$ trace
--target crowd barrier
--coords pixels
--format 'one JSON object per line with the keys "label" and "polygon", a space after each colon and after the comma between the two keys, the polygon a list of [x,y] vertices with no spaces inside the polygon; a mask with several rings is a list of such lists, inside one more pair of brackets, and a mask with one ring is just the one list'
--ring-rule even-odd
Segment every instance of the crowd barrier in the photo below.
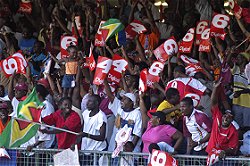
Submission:
{"label": "crowd barrier", "polygon": [[[148,158],[148,154],[142,153],[134,153],[124,152],[120,154],[117,158],[113,159],[111,157],[112,152],[89,151],[79,151],[79,157],[80,165],[87,166],[128,166],[147,166],[147,162],[144,160]],[[13,165],[22,166],[54,166],[53,160],[53,156],[57,153],[61,151],[56,149],[33,149],[31,153],[27,153],[26,149],[18,148],[16,149],[9,149],[7,150],[10,155],[11,159],[0,158],[0,166],[15,166]],[[175,155],[173,156],[178,162],[178,166],[202,166],[206,165],[206,160],[207,156]],[[236,158],[228,157],[220,163],[223,166],[250,166],[250,158],[242,157],[240,156]]]}

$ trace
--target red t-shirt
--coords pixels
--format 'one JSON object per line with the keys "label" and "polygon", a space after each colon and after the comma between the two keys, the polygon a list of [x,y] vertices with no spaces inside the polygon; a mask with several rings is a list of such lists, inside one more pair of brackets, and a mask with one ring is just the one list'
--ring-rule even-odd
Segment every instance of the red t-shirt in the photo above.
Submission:
{"label": "red t-shirt", "polygon": [[230,148],[237,149],[238,147],[238,132],[234,126],[235,125],[230,124],[230,126],[226,129],[225,129],[221,127],[222,119],[222,114],[219,109],[218,105],[214,105],[211,110],[213,119],[213,123],[211,135],[209,140],[208,145],[206,149],[207,153],[210,154],[213,148],[217,149],[218,150],[225,150]]}
{"label": "red t-shirt", "polygon": [[[67,127],[69,131],[77,132],[77,133],[81,131],[81,121],[79,115],[74,111],[72,111],[66,120],[65,120],[61,114],[62,112],[62,110],[57,110],[57,111],[43,118],[43,122],[49,125],[54,125],[59,128]],[[61,132],[63,133],[56,134],[58,145],[58,149],[65,149],[70,148],[72,144],[76,143],[76,141],[77,135],[72,134],[65,132]],[[80,148],[80,145],[77,146]]]}

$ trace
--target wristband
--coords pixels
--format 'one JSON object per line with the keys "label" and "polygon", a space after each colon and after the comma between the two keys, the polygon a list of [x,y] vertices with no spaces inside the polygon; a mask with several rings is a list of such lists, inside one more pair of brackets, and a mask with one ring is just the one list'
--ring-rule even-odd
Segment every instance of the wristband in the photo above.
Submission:
{"label": "wristband", "polygon": [[88,132],[87,137],[90,138],[90,134]]}

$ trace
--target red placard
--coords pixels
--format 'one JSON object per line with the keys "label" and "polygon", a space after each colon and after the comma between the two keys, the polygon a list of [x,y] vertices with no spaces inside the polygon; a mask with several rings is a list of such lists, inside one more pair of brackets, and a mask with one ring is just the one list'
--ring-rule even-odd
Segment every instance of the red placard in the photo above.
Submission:
{"label": "red placard", "polygon": [[101,21],[97,32],[95,36],[95,41],[94,45],[100,47],[104,46],[104,42],[105,43],[102,35],[102,31],[101,28],[102,24],[106,22],[107,21]]}
{"label": "red placard", "polygon": [[202,52],[210,52],[211,47],[210,38],[210,28],[206,28],[203,32],[201,36],[201,42],[199,47],[199,51]]}
{"label": "red placard", "polygon": [[[82,37],[83,30],[81,24],[81,17],[79,16],[75,16],[75,19],[76,27],[78,31],[80,36]],[[72,32],[73,36],[76,36],[75,27],[74,29],[74,24],[72,21]]]}
{"label": "red placard", "polygon": [[28,0],[21,0],[21,2],[19,4],[19,8],[17,12],[20,13],[22,13],[31,14],[32,10],[32,5],[30,1]]}
{"label": "red placard", "polygon": [[143,69],[140,73],[139,88],[139,93],[142,93],[147,91],[147,79],[148,71],[146,67],[145,69]]}
{"label": "red placard", "polygon": [[195,28],[190,28],[187,33],[183,38],[180,44],[179,45],[179,52],[182,53],[189,53],[191,52],[194,39]]}
{"label": "red placard", "polygon": [[107,77],[109,81],[115,83],[115,84],[119,84],[120,82],[120,80],[122,76],[122,72],[123,72],[127,69],[128,65],[128,62],[120,56],[116,54],[115,54],[112,59],[112,65]]}
{"label": "red placard", "polygon": [[60,43],[61,49],[61,57],[63,58],[68,57],[67,47],[71,45],[72,44],[76,46],[77,44],[77,38],[73,36],[61,36],[61,45]]}
{"label": "red placard", "polygon": [[132,22],[127,26],[125,30],[126,32],[126,38],[132,39],[138,34],[140,34],[146,32],[147,30],[143,24],[138,20],[133,20],[133,22]]}
{"label": "red placard", "polygon": [[150,160],[150,164],[149,162],[148,166],[178,166],[178,161],[166,152],[153,149],[152,154]]}
{"label": "red placard", "polygon": [[112,64],[112,60],[108,58],[100,56],[98,58],[98,62],[97,64],[95,73],[94,78],[93,84],[98,85],[99,85],[103,84],[104,80],[106,77],[110,69]]}
{"label": "red placard", "polygon": [[197,23],[196,32],[196,45],[199,45],[201,41],[201,35],[203,32],[208,26],[209,21],[205,20],[201,20],[201,21]]}
{"label": "red placard", "polygon": [[212,20],[211,25],[210,36],[213,37],[220,37],[223,41],[225,37],[225,34],[224,29],[229,25],[230,17],[226,15],[222,14],[219,14],[215,13]]}
{"label": "red placard", "polygon": [[0,64],[2,69],[6,76],[7,77],[11,76],[16,70],[16,73],[20,73],[25,74],[26,72],[27,63],[22,54],[18,52],[18,53],[13,54],[15,55],[10,56],[7,58],[3,60],[2,60]]}
{"label": "red placard", "polygon": [[173,52],[176,53],[178,52],[178,46],[176,41],[174,37],[172,36],[161,45],[153,51],[154,54],[157,60],[161,62],[164,62],[168,60],[168,56],[172,54]]}
{"label": "red placard", "polygon": [[186,74],[192,77],[193,75],[194,77],[195,73],[199,72],[203,72],[203,70],[201,66],[197,64],[189,64],[189,65],[185,67],[186,71]]}
{"label": "red placard", "polygon": [[90,71],[93,71],[95,69],[96,65],[96,64],[92,50],[93,49],[93,45],[91,44],[90,50],[89,53],[89,57],[86,57],[85,59],[86,61],[84,65],[84,68],[89,68]]}
{"label": "red placard", "polygon": [[147,86],[152,88],[153,87],[153,83],[155,82],[159,82],[160,78],[159,73],[160,75],[160,73],[163,69],[164,68],[164,64],[162,62],[156,61],[151,65],[151,66],[148,71],[147,78]]}
{"label": "red placard", "polygon": [[180,55],[180,59],[187,64],[199,64],[199,61],[196,60],[192,58],[185,55]]}
{"label": "red placard", "polygon": [[228,0],[230,8],[232,9],[234,14],[237,19],[240,19],[242,16],[242,9],[237,3],[235,0]]}

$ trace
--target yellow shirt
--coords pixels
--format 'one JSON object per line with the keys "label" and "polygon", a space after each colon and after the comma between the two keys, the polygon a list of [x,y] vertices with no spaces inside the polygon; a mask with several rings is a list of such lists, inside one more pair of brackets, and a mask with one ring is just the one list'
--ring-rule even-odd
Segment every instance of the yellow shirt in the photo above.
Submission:
{"label": "yellow shirt", "polygon": [[[157,111],[164,111],[162,110],[172,108],[175,106],[171,104],[167,101],[165,100],[158,106]],[[181,114],[182,113],[178,110],[176,110],[166,115],[166,121],[172,123],[171,120],[172,119],[175,117],[179,117]]]}

